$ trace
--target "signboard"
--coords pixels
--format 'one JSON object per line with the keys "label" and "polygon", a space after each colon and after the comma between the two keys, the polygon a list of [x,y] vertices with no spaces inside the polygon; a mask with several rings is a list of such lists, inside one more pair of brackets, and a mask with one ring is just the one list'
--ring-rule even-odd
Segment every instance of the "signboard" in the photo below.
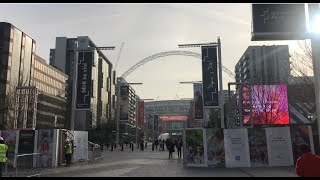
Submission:
{"label": "signboard", "polygon": [[51,167],[53,164],[53,153],[54,145],[53,141],[54,135],[53,137],[54,132],[53,129],[41,129],[39,130],[38,131],[38,153],[41,153],[41,163],[42,167]]}
{"label": "signboard", "polygon": [[217,62],[217,46],[202,46],[202,67],[203,97],[203,107],[211,108],[215,106],[219,106],[218,97],[218,91]]}
{"label": "signboard", "polygon": [[129,103],[129,86],[127,85],[121,85],[120,88],[120,103],[119,101],[120,105],[120,120],[128,120],[128,115],[129,111],[128,113],[129,107],[128,109]]}
{"label": "signboard", "polygon": [[194,116],[195,114],[194,119],[197,120],[202,120],[203,118],[203,104],[202,87],[202,83],[195,83],[193,84],[194,92]]}
{"label": "signboard", "polygon": [[266,138],[266,133],[264,128],[248,128],[249,149],[251,167],[268,167],[269,162],[268,159],[268,152]]}
{"label": "signboard", "polygon": [[185,121],[189,118],[187,116],[175,115],[170,115],[166,116],[160,116],[160,119],[163,121]]}
{"label": "signboard", "polygon": [[227,168],[234,167],[250,167],[250,158],[249,151],[248,134],[247,129],[224,129],[224,136],[225,156],[226,166]]}
{"label": "signboard", "polygon": [[253,26],[252,41],[275,40],[297,40],[306,38],[306,28],[305,9],[304,4],[252,4],[252,18]]}
{"label": "signboard", "polygon": [[293,155],[294,164],[296,164],[297,159],[301,156],[301,152],[299,150],[299,146],[305,144],[306,144],[310,147],[312,152],[314,152],[314,146],[312,132],[311,126],[307,125],[302,125],[300,126],[292,126],[290,127],[291,139]]}
{"label": "signboard", "polygon": [[277,127],[275,128],[266,128],[266,134],[267,146],[268,152],[269,166],[289,166],[293,165],[293,160],[292,147],[290,135],[290,128],[288,127]]}
{"label": "signboard", "polygon": [[204,130],[199,128],[193,128],[191,129],[184,129],[184,136],[183,134],[184,142],[183,150],[184,152],[184,164],[186,164],[186,166],[193,167],[207,167],[207,157],[206,159],[207,150],[205,147],[205,137]]}
{"label": "signboard", "polygon": [[206,131],[206,141],[207,155],[207,159],[208,167],[225,167],[225,155],[224,138],[223,129],[219,129],[207,128]]}
{"label": "signboard", "polygon": [[92,74],[92,70],[93,52],[91,51],[79,51],[78,54],[78,65],[77,83],[76,104],[76,109],[79,110],[89,110],[90,108],[91,101],[92,87],[92,77],[91,79]]}
{"label": "signboard", "polygon": [[19,154],[25,154],[34,153],[35,135],[35,130],[20,130],[19,136],[18,153]]}
{"label": "signboard", "polygon": [[144,101],[138,101],[138,125],[143,125],[144,123]]}

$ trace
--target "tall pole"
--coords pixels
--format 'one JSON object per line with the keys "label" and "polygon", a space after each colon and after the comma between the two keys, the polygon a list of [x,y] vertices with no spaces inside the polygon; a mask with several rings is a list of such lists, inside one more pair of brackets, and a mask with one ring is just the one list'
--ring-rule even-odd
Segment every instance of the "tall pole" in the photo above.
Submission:
{"label": "tall pole", "polygon": [[153,113],[153,129],[152,133],[153,131],[152,137],[152,141],[154,141],[154,137],[155,129],[155,115]]}
{"label": "tall pole", "polygon": [[117,98],[117,123],[116,121],[117,125],[116,138],[116,142],[119,143],[119,135],[120,131],[119,133],[120,127],[120,90],[121,82],[119,81],[117,81],[117,93],[118,91]]}
{"label": "tall pole", "polygon": [[138,117],[139,107],[139,103],[137,102],[139,102],[136,97],[136,114],[135,118],[136,116],[135,123],[135,143],[139,142],[138,141],[138,137],[137,139],[138,133],[137,134],[138,129],[137,127],[138,125],[138,121],[137,123],[139,116]]}
{"label": "tall pole", "polygon": [[218,46],[218,51],[219,67],[219,85],[220,93],[219,100],[220,112],[221,128],[225,128],[224,121],[224,112],[223,95],[223,91],[222,74],[222,66],[221,49],[221,41],[219,36],[217,40]]}
{"label": "tall pole", "polygon": [[[312,56],[313,66],[314,80],[314,84],[316,108],[316,117],[318,127],[317,128],[318,140],[320,144],[320,132],[319,134],[320,128],[320,78],[320,50],[319,52],[320,44],[320,34],[317,32],[312,32],[317,30],[315,26],[319,23],[316,20],[320,10],[319,8],[319,4],[317,3],[314,4],[308,3],[309,22],[311,23],[311,38],[310,36],[311,44]],[[318,146],[319,148],[319,143]]]}
{"label": "tall pole", "polygon": [[72,93],[72,102],[71,117],[70,130],[74,131],[75,118],[76,104],[76,100],[77,84],[78,62],[77,55],[78,45],[77,41],[75,41],[74,46],[74,60],[73,77],[72,81],[73,86]]}
{"label": "tall pole", "polygon": [[311,39],[312,58],[313,62],[314,80],[314,85],[316,101],[316,114],[317,118],[316,118],[318,126],[317,129],[318,127],[319,144],[320,142],[320,132],[319,134],[320,126],[320,104],[320,50],[319,52],[320,44],[320,37],[319,37],[315,35]]}

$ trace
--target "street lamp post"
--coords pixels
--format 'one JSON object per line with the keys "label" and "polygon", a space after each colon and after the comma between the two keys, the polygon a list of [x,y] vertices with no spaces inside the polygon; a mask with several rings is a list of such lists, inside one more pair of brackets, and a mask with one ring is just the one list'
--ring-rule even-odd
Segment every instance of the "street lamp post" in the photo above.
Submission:
{"label": "street lamp post", "polygon": [[221,41],[219,36],[217,39],[217,43],[213,42],[208,43],[192,44],[185,44],[179,45],[178,44],[179,48],[183,48],[198,47],[209,45],[214,45],[218,46],[218,54],[219,72],[219,87],[220,91],[219,100],[219,106],[221,115],[220,116],[221,124],[221,128],[224,128],[224,114],[223,97],[223,91],[222,74],[222,65],[221,48]]}

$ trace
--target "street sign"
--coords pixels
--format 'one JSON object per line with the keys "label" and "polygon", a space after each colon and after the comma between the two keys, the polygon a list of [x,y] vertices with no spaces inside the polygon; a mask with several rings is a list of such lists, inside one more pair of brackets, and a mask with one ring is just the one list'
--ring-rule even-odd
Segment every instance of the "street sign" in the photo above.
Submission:
{"label": "street sign", "polygon": [[252,28],[253,26],[252,33],[252,41],[278,40],[296,40],[305,39],[307,31],[306,28],[305,9],[304,4],[252,4]]}

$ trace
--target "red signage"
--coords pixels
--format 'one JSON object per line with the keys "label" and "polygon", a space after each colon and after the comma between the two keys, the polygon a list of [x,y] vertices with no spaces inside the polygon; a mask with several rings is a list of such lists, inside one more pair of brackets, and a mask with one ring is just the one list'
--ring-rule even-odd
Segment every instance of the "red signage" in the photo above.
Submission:
{"label": "red signage", "polygon": [[144,101],[138,101],[138,123],[139,125],[143,125],[144,123]]}
{"label": "red signage", "polygon": [[185,121],[189,118],[186,116],[172,115],[170,116],[160,116],[160,119],[163,121]]}

